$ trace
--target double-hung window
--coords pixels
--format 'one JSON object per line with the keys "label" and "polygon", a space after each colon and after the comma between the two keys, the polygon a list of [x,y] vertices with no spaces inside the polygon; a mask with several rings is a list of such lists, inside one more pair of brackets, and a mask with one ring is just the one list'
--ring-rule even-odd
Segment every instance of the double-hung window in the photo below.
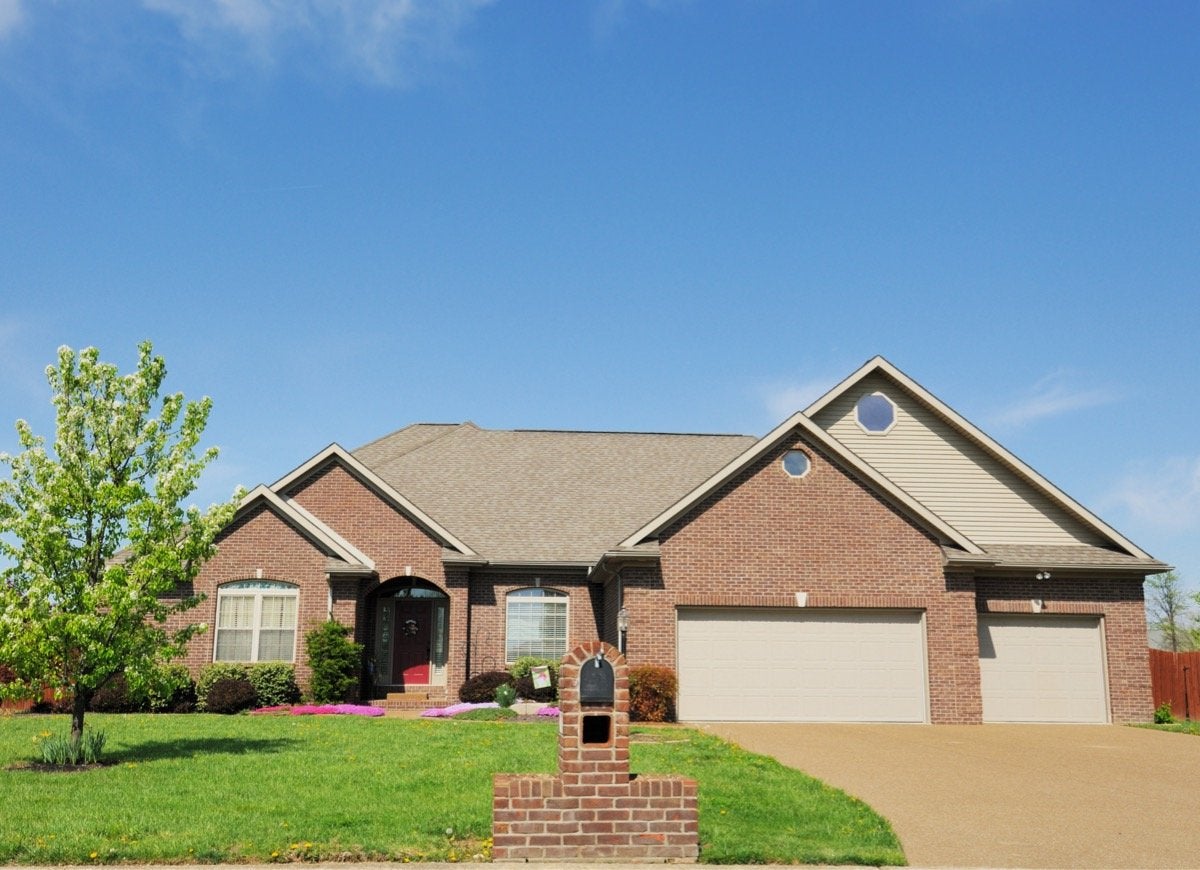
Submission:
{"label": "double-hung window", "polygon": [[559,660],[567,651],[568,597],[564,592],[539,587],[515,590],[507,595],[505,660],[510,663],[521,657],[531,656]]}
{"label": "double-hung window", "polygon": [[214,648],[214,660],[235,662],[294,661],[298,602],[298,590],[296,586],[282,582],[253,580],[228,583],[218,590],[217,615]]}

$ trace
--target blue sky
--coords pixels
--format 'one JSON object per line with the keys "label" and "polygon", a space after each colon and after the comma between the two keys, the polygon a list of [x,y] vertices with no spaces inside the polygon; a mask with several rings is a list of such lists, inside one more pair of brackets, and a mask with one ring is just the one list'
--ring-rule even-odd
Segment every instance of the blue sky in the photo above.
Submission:
{"label": "blue sky", "polygon": [[145,337],[168,359],[171,388],[216,401],[208,438],[224,450],[199,495],[204,502],[280,476],[333,440],[351,448],[410,422],[472,420],[487,427],[763,432],[880,352],[1142,546],[1200,586],[1200,35],[1200,7],[1193,3],[1022,2],[1018,0],[935,0],[915,4],[750,0],[743,2],[422,2],[418,0],[114,0],[108,3],[0,1],[0,450],[15,447],[10,421],[22,416],[48,434],[52,417],[42,372],[60,344],[94,346],[127,369]]}

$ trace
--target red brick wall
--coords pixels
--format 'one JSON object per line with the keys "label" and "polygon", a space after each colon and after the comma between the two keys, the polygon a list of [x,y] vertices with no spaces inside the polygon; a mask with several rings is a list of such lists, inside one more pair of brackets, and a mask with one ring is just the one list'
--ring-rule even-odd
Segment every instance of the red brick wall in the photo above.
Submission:
{"label": "red brick wall", "polygon": [[[926,610],[932,718],[936,722],[977,722],[981,711],[972,586],[948,590],[940,545],[815,448],[799,439],[775,449],[680,519],[660,539],[660,570],[625,569],[625,603],[632,615],[626,653],[634,664],[664,664],[675,668],[675,605],[795,607],[795,592],[807,592],[809,607],[870,607]],[[803,448],[811,458],[811,471],[803,478],[790,478],[779,465],[784,452]]]}
{"label": "red brick wall", "polygon": [[[310,675],[306,662],[303,635],[308,629],[328,617],[329,589],[325,574],[326,556],[308,540],[266,507],[260,506],[239,517],[218,539],[216,555],[204,565],[194,584],[194,592],[207,598],[196,608],[175,619],[175,624],[207,622],[209,629],[193,638],[185,662],[194,674],[213,660],[216,618],[217,588],[227,582],[258,579],[280,581],[295,584],[299,589],[296,661],[297,679],[305,685]],[[347,612],[346,595],[354,595],[343,587],[338,590],[335,611],[340,620]]]}
{"label": "red brick wall", "polygon": [[1153,711],[1142,578],[1098,578],[1053,576],[1049,581],[1039,581],[1025,577],[990,577],[977,579],[978,611],[983,612],[1010,613],[1031,613],[1031,599],[1042,599],[1044,614],[1101,615],[1107,659],[1111,719],[1115,723],[1150,721]]}
{"label": "red brick wall", "polygon": [[[464,651],[467,644],[468,594],[465,569],[446,568],[442,560],[442,544],[351,474],[334,459],[291,487],[287,494],[374,561],[379,584],[395,578],[409,576],[425,580],[447,593],[449,598],[446,689],[453,696],[466,677]],[[365,644],[369,655],[374,655],[373,607],[359,606],[356,616],[358,641]],[[379,585],[372,582],[364,589],[363,598]]]}
{"label": "red brick wall", "polygon": [[506,596],[512,591],[537,585],[534,578],[539,578],[542,587],[564,592],[568,595],[568,649],[578,643],[599,638],[601,629],[597,619],[603,609],[603,586],[589,582],[585,570],[543,569],[518,570],[485,568],[472,570],[470,581],[470,636],[469,667],[471,675],[505,668],[505,640]]}

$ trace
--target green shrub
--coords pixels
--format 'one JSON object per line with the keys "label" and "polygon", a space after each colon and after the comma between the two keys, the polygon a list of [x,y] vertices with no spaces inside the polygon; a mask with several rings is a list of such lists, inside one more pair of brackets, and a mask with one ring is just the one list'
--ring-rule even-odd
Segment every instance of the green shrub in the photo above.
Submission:
{"label": "green shrub", "polygon": [[332,619],[321,624],[306,634],[307,655],[312,674],[309,690],[314,703],[338,703],[356,701],[361,679],[363,645],[352,642],[349,628]]}
{"label": "green shrub", "polygon": [[256,693],[256,705],[262,707],[287,705],[297,703],[300,699],[301,693],[295,677],[295,671],[292,664],[284,662],[268,662],[251,665],[247,669],[249,682],[253,685]]}
{"label": "green shrub", "polygon": [[187,667],[179,663],[157,664],[141,690],[146,708],[153,712],[164,712],[179,713],[192,712],[196,706],[196,686]]}
{"label": "green shrub", "polygon": [[213,685],[218,681],[229,679],[246,681],[249,685],[249,674],[246,666],[238,663],[230,663],[218,662],[206,666],[201,672],[196,682],[196,709],[202,712],[210,712],[208,705],[208,696]]}
{"label": "green shrub", "polygon": [[514,719],[519,715],[512,708],[499,707],[497,708],[478,708],[461,712],[453,716],[452,719],[461,720],[492,721]]}
{"label": "green shrub", "polygon": [[516,679],[530,675],[532,668],[538,666],[547,666],[551,669],[552,678],[556,681],[560,665],[559,660],[555,659],[527,656],[516,659],[509,668],[509,672]]}
{"label": "green shrub", "polygon": [[517,695],[516,689],[509,683],[503,683],[496,687],[494,695],[496,703],[502,708],[506,709],[511,707],[515,703]]}
{"label": "green shrub", "polygon": [[[515,679],[515,686],[517,693],[521,698],[546,703],[555,702],[558,698],[559,662],[550,659],[531,657],[522,657],[513,663],[509,671]],[[531,669],[538,666],[549,666],[551,685],[546,688],[534,688]]]}
{"label": "green shrub", "polygon": [[95,692],[89,702],[89,710],[96,712],[113,713],[123,713],[140,712],[143,708],[131,691],[125,673],[118,673],[112,677]]}
{"label": "green shrub", "polygon": [[677,680],[674,671],[666,667],[649,665],[631,668],[629,672],[630,717],[634,721],[659,722],[675,721],[675,699],[677,691]]}
{"label": "green shrub", "polygon": [[207,712],[222,714],[234,714],[253,708],[256,704],[257,696],[254,687],[248,679],[223,677],[212,683],[208,688],[205,705]]}
{"label": "green shrub", "polygon": [[1173,713],[1171,701],[1166,701],[1154,710],[1154,722],[1157,724],[1173,724],[1175,720]]}
{"label": "green shrub", "polygon": [[468,703],[485,703],[494,701],[496,688],[500,685],[514,683],[513,677],[507,671],[487,671],[470,678],[463,683],[459,691],[459,700]]}

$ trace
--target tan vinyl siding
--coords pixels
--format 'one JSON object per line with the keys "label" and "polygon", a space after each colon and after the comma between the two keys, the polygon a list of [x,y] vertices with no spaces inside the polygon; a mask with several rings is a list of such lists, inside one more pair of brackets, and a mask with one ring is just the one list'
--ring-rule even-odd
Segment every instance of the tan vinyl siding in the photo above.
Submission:
{"label": "tan vinyl siding", "polygon": [[[1078,543],[1102,545],[1108,542],[1096,532],[1084,526],[966,436],[886,376],[874,373],[816,414],[813,419],[823,429],[951,525],[977,543],[1069,544]],[[867,434],[855,421],[854,405],[862,395],[877,391],[885,394],[896,406],[896,424],[887,434]]]}

